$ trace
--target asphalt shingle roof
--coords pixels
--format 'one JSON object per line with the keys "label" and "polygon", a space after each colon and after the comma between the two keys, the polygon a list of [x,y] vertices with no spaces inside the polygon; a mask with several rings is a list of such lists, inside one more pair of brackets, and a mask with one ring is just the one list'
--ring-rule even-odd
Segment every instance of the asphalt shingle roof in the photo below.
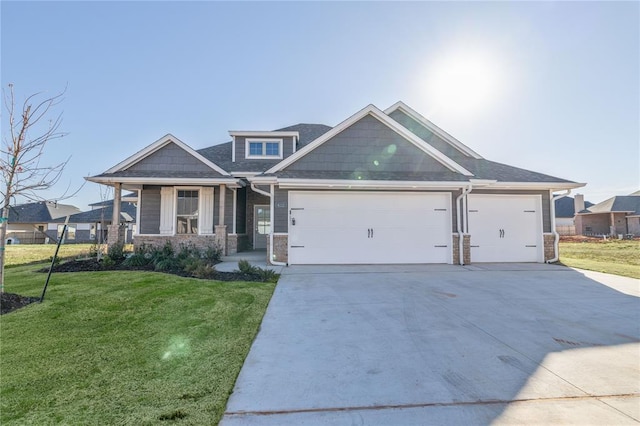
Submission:
{"label": "asphalt shingle roof", "polygon": [[595,213],[618,212],[633,212],[632,214],[636,215],[640,214],[640,196],[636,195],[631,195],[629,196],[616,196],[592,206],[587,209],[590,212]]}
{"label": "asphalt shingle roof", "polygon": [[[69,223],[95,223],[104,220],[109,222],[112,220],[113,212],[113,202],[111,205],[75,214],[69,217]],[[136,208],[135,204],[127,202],[121,202],[121,220],[126,222],[129,221],[135,221],[136,215]],[[54,221],[57,222],[64,222],[67,218],[60,218]]]}
{"label": "asphalt shingle roof", "polygon": [[[558,217],[569,218],[573,218],[575,214],[575,199],[571,197],[563,197],[555,201],[555,216]],[[585,207],[590,207],[594,205],[594,204],[588,201],[585,201]]]}
{"label": "asphalt shingle roof", "polygon": [[9,223],[43,223],[50,222],[55,219],[80,212],[78,208],[72,205],[62,204],[42,201],[44,202],[28,203],[9,207]]}

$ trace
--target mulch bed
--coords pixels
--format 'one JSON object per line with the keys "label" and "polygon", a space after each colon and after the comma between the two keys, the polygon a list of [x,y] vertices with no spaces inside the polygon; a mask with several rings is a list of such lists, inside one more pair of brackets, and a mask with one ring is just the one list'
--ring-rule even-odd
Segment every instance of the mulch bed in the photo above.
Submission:
{"label": "mulch bed", "polygon": [[[145,267],[129,267],[121,265],[106,266],[94,259],[77,259],[75,260],[70,260],[54,265],[53,272],[90,272],[114,270],[126,270],[149,271],[154,271],[152,264]],[[208,279],[220,281],[251,281],[249,282],[262,281],[254,275],[237,272],[225,272],[215,271],[213,275]],[[182,271],[160,271],[162,272],[185,277],[194,277]],[[46,267],[39,270],[39,272],[48,272],[50,267]]]}
{"label": "mulch bed", "polygon": [[23,307],[40,300],[41,299],[37,297],[33,297],[23,296],[16,294],[4,292],[0,294],[0,314],[3,315]]}

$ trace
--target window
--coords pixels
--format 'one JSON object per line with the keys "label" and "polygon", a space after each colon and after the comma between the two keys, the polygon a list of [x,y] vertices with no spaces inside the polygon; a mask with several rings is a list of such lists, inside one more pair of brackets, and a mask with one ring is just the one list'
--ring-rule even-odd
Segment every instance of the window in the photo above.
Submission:
{"label": "window", "polygon": [[199,191],[195,190],[177,190],[177,208],[176,212],[177,220],[177,227],[176,229],[178,234],[198,234],[198,219],[199,197]]}
{"label": "window", "polygon": [[282,139],[246,139],[246,158],[274,158],[279,159],[283,158],[282,153]]}
{"label": "window", "polygon": [[[66,232],[65,239],[70,240],[75,240],[76,236],[76,227],[73,225],[68,225],[67,228]],[[57,235],[58,239],[62,238],[62,234],[64,227],[64,225],[58,225],[57,228]]]}

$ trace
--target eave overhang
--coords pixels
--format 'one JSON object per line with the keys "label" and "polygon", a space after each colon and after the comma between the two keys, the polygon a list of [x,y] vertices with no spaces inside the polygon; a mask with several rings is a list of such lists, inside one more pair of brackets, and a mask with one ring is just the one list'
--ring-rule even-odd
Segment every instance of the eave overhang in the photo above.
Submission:
{"label": "eave overhang", "polygon": [[94,176],[95,177],[86,177],[85,180],[96,183],[107,185],[112,185],[119,183],[126,185],[145,185],[186,186],[190,185],[197,186],[211,186],[224,184],[229,188],[240,188],[246,186],[241,179],[220,177],[221,178],[181,178],[169,177],[165,178],[125,177]]}

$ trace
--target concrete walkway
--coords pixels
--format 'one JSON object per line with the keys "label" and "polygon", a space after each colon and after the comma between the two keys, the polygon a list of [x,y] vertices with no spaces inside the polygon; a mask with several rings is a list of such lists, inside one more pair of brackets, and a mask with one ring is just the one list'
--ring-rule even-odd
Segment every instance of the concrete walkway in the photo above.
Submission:
{"label": "concrete walkway", "polygon": [[281,273],[283,266],[267,265],[267,255],[265,250],[255,250],[253,251],[240,252],[232,255],[224,256],[222,257],[221,262],[215,265],[216,270],[222,272],[233,272],[238,269],[238,262],[241,260],[247,260],[251,265],[259,267],[263,269],[269,269],[273,270],[277,273]]}
{"label": "concrete walkway", "polygon": [[546,424],[638,424],[640,420],[640,283],[636,280],[539,264],[489,264],[466,267],[446,265],[285,267],[255,341],[246,360],[222,421],[223,425],[299,425]]}

